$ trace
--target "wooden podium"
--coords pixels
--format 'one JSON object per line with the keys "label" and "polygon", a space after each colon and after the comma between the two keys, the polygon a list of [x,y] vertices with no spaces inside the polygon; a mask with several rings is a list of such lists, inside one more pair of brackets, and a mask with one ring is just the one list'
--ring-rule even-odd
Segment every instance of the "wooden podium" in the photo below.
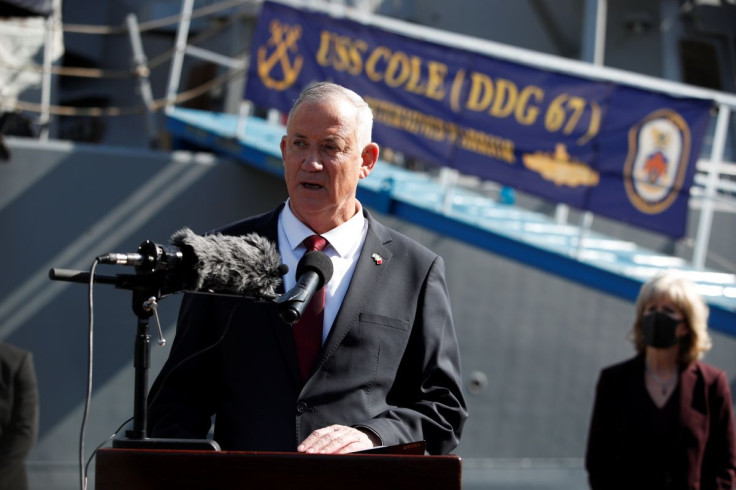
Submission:
{"label": "wooden podium", "polygon": [[293,453],[125,449],[99,449],[96,457],[95,490],[183,490],[266,489],[375,490],[393,489],[452,490],[461,488],[461,459],[455,455],[440,456],[381,454],[374,453],[339,455],[317,455]]}

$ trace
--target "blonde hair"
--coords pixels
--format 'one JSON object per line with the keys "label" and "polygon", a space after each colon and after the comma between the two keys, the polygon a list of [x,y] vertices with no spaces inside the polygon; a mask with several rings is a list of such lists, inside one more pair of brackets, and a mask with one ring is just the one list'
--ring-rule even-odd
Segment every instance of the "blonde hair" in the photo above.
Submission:
{"label": "blonde hair", "polygon": [[340,98],[347,101],[352,104],[356,111],[356,125],[355,130],[358,144],[363,147],[371,143],[372,139],[373,114],[371,109],[364,99],[355,92],[343,86],[330,82],[321,81],[312,83],[305,88],[300,94],[290,110],[287,119],[287,129],[296,110],[303,102],[324,102],[334,98]]}
{"label": "blonde hair", "polygon": [[643,285],[637,298],[635,307],[636,315],[631,334],[632,342],[637,352],[642,355],[646,348],[641,327],[641,321],[646,306],[656,300],[665,299],[673,303],[683,315],[688,332],[680,345],[679,362],[683,365],[687,365],[701,358],[713,345],[707,329],[707,322],[709,310],[704,300],[698,292],[695,284],[678,273],[668,271],[656,275]]}

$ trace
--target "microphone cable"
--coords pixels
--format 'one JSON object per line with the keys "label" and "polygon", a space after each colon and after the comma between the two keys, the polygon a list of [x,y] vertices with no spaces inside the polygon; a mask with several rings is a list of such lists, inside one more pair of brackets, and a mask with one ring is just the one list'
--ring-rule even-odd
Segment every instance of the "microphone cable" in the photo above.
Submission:
{"label": "microphone cable", "polygon": [[84,457],[84,442],[87,422],[91,400],[93,371],[94,335],[94,298],[93,294],[94,286],[94,274],[100,259],[96,257],[91,266],[89,275],[88,292],[88,310],[89,316],[88,341],[87,383],[83,415],[79,438],[79,460],[80,482],[80,490],[87,490],[87,476]]}
{"label": "microphone cable", "polygon": [[[87,490],[88,476],[88,468],[95,454],[103,445],[116,436],[122,427],[135,417],[132,417],[124,422],[112,435],[96,447],[85,464],[85,457],[84,450],[87,424],[91,403],[93,380],[94,340],[94,281],[96,269],[100,262],[100,257],[96,257],[90,268],[88,284],[88,341],[87,376],[85,398],[79,437],[78,459],[80,480],[80,490]],[[171,374],[188,361],[216,347],[222,342],[229,330],[234,315],[244,302],[240,302],[231,309],[226,325],[220,337],[211,344],[186,356],[169,369],[161,381],[160,386],[164,385]],[[151,405],[158,397],[161,390],[157,390],[152,399],[147,401],[147,406]],[[245,297],[241,299],[249,299]]]}
{"label": "microphone cable", "polygon": [[108,442],[115,438],[122,428],[134,419],[134,417],[131,417],[126,420],[108,437],[99,444],[92,452],[89,457],[85,466],[85,474],[89,474],[89,465],[99,449],[103,447]]}
{"label": "microphone cable", "polygon": [[[245,303],[241,301],[236,304],[231,310],[222,333],[216,341],[205,347],[186,356],[174,365],[166,372],[159,385],[159,389],[153,394],[153,398],[147,401],[147,407],[150,407],[157,399],[161,391],[161,387],[163,387],[171,374],[187,362],[196,357],[203,354],[208,351],[217,347],[224,339],[231,325],[234,314]],[[249,298],[242,298],[247,300]]]}

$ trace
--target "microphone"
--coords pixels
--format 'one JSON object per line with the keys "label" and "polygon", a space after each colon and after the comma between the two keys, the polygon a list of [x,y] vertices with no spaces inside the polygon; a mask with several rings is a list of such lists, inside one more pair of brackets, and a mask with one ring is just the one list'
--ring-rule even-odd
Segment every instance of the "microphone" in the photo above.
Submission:
{"label": "microphone", "polygon": [[143,265],[147,257],[139,253],[111,253],[98,257],[98,261],[103,264],[120,265],[129,265],[138,266]]}
{"label": "microphone", "polygon": [[158,270],[169,270],[179,266],[184,258],[182,253],[178,251],[173,251],[150,241],[145,241],[139,247],[138,253],[110,253],[96,258],[101,264],[122,265],[127,265],[134,266],[142,272],[152,272]]}
{"label": "microphone", "polygon": [[230,293],[246,296],[267,297],[274,298],[276,290],[282,283],[281,276],[288,272],[288,266],[281,263],[281,259],[276,245],[256,233],[252,233],[242,236],[231,236],[218,233],[211,235],[199,236],[186,227],[172,234],[170,242],[184,252],[185,262],[190,262],[193,272],[187,279],[187,289],[209,292]]}
{"label": "microphone", "polygon": [[329,257],[321,251],[312,251],[306,253],[298,263],[296,272],[297,284],[289,291],[275,300],[279,307],[279,314],[285,322],[292,324],[299,320],[314,294],[321,288],[330,281],[333,273],[333,266]]}
{"label": "microphone", "polygon": [[230,236],[219,233],[201,236],[185,227],[172,234],[169,242],[179,249],[175,250],[147,241],[143,242],[136,253],[111,253],[98,257],[99,262],[105,264],[135,266],[138,273],[151,274],[158,271],[165,275],[163,290],[170,292],[187,291],[217,293],[272,299],[276,297],[275,291],[281,284],[281,276],[288,272],[288,266],[281,263],[277,247],[267,239],[255,233],[239,236]]}

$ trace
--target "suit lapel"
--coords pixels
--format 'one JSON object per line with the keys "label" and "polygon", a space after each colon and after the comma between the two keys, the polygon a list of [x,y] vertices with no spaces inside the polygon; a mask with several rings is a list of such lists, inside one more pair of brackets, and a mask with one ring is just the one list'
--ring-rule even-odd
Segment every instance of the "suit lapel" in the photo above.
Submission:
{"label": "suit lapel", "polygon": [[[390,234],[384,226],[372,219],[368,212],[364,210],[368,223],[368,229],[365,241],[357,262],[354,273],[342,304],[327,338],[320,357],[319,365],[324,364],[334,352],[352,327],[357,323],[360,313],[377,285],[390,266],[392,253],[388,245],[391,240]],[[378,254],[379,261],[374,254]]]}
{"label": "suit lapel", "polygon": [[274,306],[274,313],[269,316],[270,322],[269,327],[274,334],[282,356],[297,386],[302,386],[302,381],[297,358],[296,347],[293,335],[292,326],[282,320],[278,314],[276,307]]}
{"label": "suit lapel", "polygon": [[697,362],[684,369],[681,374],[680,413],[681,426],[689,428],[691,432],[697,434],[701,433],[705,430],[703,425],[707,422],[707,403],[705,397],[705,392],[704,379]]}
{"label": "suit lapel", "polygon": [[680,375],[681,377],[680,381],[681,385],[681,406],[686,407],[690,407],[692,404],[693,394],[693,390],[696,383],[697,377],[694,365],[692,365],[682,370]]}
{"label": "suit lapel", "polygon": [[[296,349],[293,337],[292,326],[281,320],[276,307],[274,304],[273,309],[273,314],[268,316],[269,326],[265,327],[270,329],[274,334],[278,346],[285,363],[286,363],[297,386],[301,386],[302,382],[296,355]],[[278,244],[278,218],[284,205],[282,204],[272,212],[263,215],[253,223],[252,231],[253,231],[268,239],[274,243]],[[283,294],[285,290],[283,283],[276,289],[276,294]]]}

